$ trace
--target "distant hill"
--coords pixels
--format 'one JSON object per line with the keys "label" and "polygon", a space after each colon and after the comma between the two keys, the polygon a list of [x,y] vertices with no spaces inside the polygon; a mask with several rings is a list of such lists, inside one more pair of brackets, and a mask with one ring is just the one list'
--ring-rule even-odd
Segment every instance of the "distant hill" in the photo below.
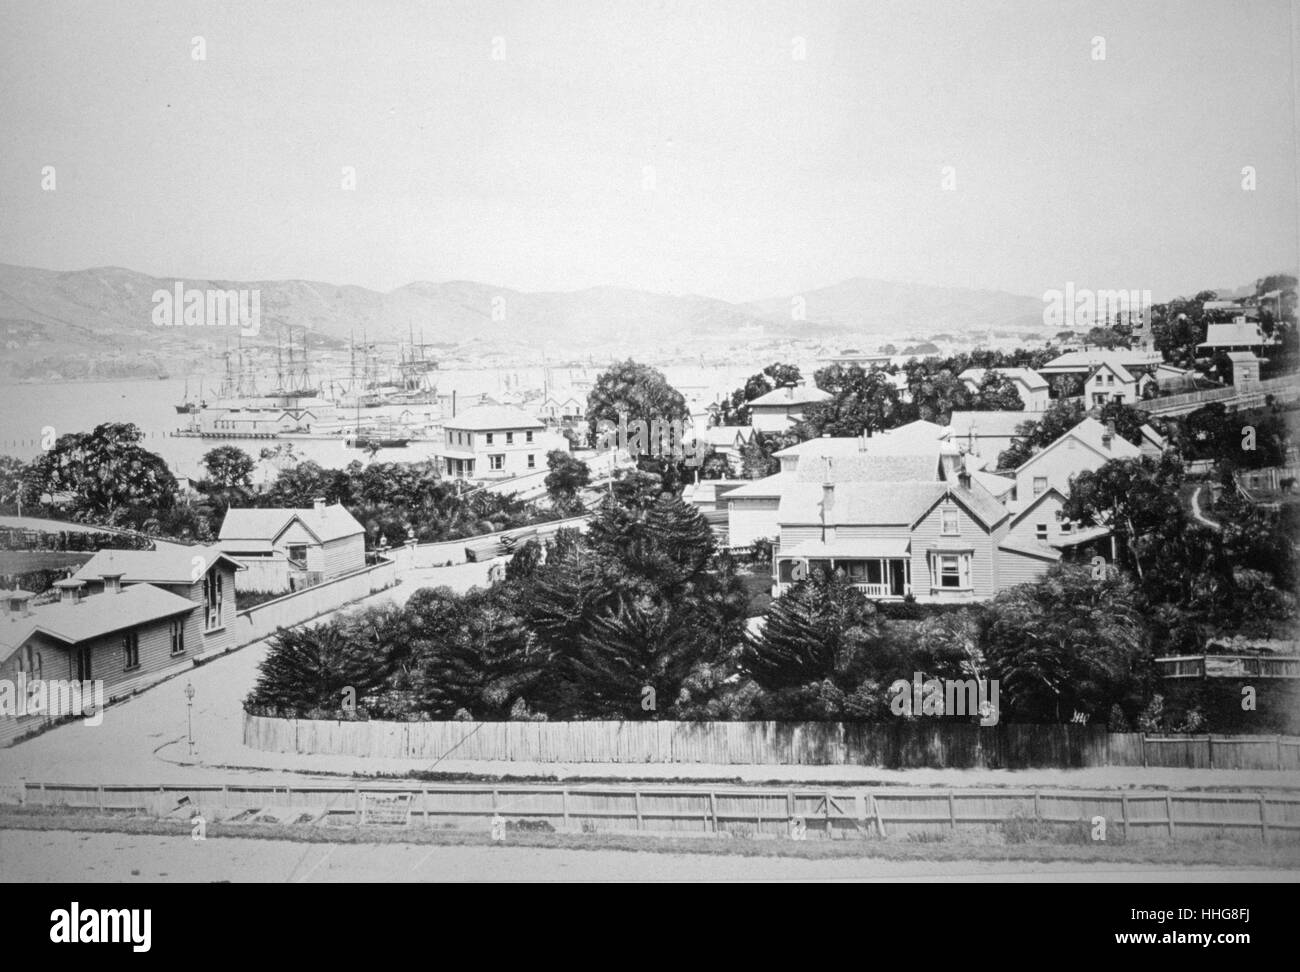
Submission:
{"label": "distant hill", "polygon": [[865,334],[911,334],[922,338],[941,331],[985,331],[992,327],[1037,329],[1043,326],[1043,299],[995,291],[959,289],[900,283],[864,278],[854,278],[844,282],[794,295],[783,296],[747,303],[742,306],[756,315],[774,322],[791,320],[794,298],[802,298],[804,316],[807,322]]}
{"label": "distant hill", "polygon": [[[794,319],[791,296],[740,304],[702,296],[661,294],[619,287],[597,287],[579,291],[528,293],[471,281],[415,282],[384,293],[356,286],[302,280],[238,281],[184,278],[186,288],[260,290],[262,325],[259,335],[245,344],[273,345],[290,330],[310,332],[312,346],[343,347],[352,335],[374,342],[404,341],[412,331],[435,344],[519,354],[594,352],[622,355],[710,343],[744,343],[751,336],[841,342],[855,334],[910,333],[922,338],[939,331],[972,331],[1041,326],[1042,301],[1004,293],[942,288],[859,279],[804,293],[805,320]],[[173,290],[176,281],[117,267],[56,271],[0,264],[0,356],[10,375],[84,377],[159,373],[212,357],[237,342],[235,328],[156,326],[152,323],[153,293]]]}

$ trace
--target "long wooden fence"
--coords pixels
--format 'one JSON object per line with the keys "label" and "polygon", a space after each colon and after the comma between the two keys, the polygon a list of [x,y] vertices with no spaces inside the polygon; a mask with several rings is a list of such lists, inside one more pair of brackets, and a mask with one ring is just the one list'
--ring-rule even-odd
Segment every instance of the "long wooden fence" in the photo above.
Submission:
{"label": "long wooden fence", "polygon": [[283,719],[245,713],[244,744],[261,751],[438,761],[447,759],[509,762],[865,765],[893,768],[970,768],[1011,769],[1037,767],[1152,766],[1229,769],[1300,770],[1300,736],[1220,736],[1158,737],[1135,733],[1110,733],[1102,726],[974,725],[900,720],[894,723],[606,721],[564,722],[402,722]]}
{"label": "long wooden fence", "polygon": [[559,832],[641,832],[665,835],[810,837],[816,839],[942,837],[1007,828],[1032,840],[1072,832],[1076,840],[1095,840],[1100,817],[1111,839],[1244,839],[1270,842],[1300,837],[1300,794],[1266,790],[1226,793],[1179,790],[944,789],[913,787],[794,786],[785,788],[671,785],[336,784],[273,785],[267,784],[96,784],[29,781],[0,788],[0,803],[73,808],[96,813],[128,813],[187,819],[196,811],[209,821],[311,825],[355,825],[484,830],[499,818],[508,830],[551,830]]}

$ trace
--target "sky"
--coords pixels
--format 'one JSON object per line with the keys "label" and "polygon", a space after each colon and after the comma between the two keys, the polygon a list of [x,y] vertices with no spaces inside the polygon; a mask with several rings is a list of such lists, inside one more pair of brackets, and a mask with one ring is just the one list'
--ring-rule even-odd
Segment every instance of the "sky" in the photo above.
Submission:
{"label": "sky", "polygon": [[[159,276],[247,280],[302,278],[388,290],[415,281],[471,280],[533,292],[617,286],[742,301],[805,291],[856,276],[1039,295],[1049,288],[1149,289],[1157,299],[1298,267],[1296,56],[1300,35],[1287,0],[1101,2],[734,2],[730,0],[469,0],[465,2],[86,2],[0,1],[0,262],[64,270],[116,265]],[[1255,189],[1243,189],[1243,168],[1253,166]]]}

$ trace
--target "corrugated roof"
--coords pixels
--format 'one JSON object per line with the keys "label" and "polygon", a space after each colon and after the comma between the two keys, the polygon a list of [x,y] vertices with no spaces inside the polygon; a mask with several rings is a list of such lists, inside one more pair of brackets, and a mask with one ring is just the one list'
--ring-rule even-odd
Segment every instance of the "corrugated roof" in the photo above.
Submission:
{"label": "corrugated roof", "polygon": [[951,413],[950,422],[951,438],[958,441],[968,436],[974,426],[976,438],[986,436],[1001,437],[1014,436],[1019,425],[1028,422],[1038,422],[1043,416],[1043,412],[988,410],[990,411],[968,411],[956,410]]}
{"label": "corrugated roof", "polygon": [[[948,488],[942,482],[911,482],[891,483],[844,482],[835,484],[830,509],[826,512],[826,525],[897,525],[910,526],[943,496]],[[794,483],[783,490],[778,509],[778,522],[783,525],[822,524],[823,487],[815,483]]]}
{"label": "corrugated roof", "polygon": [[194,575],[195,557],[202,558],[204,570],[223,559],[238,571],[245,568],[214,546],[177,546],[169,545],[152,551],[134,550],[101,550],[78,569],[72,578],[84,581],[98,580],[103,574],[121,574],[126,583],[188,584],[197,579]]}
{"label": "corrugated roof", "polygon": [[909,556],[911,538],[875,538],[856,540],[838,540],[828,543],[817,541],[810,541],[779,550],[779,557],[831,558],[904,558]]}
{"label": "corrugated roof", "polygon": [[442,425],[446,428],[469,431],[502,431],[522,429],[537,429],[544,428],[544,423],[521,409],[513,406],[505,405],[483,405],[465,410],[453,418],[444,419]]}
{"label": "corrugated roof", "polygon": [[1013,538],[1005,538],[998,549],[1046,560],[1056,561],[1060,559],[1060,552],[1048,545],[1034,540],[1021,540]]}
{"label": "corrugated roof", "polygon": [[229,508],[217,539],[222,542],[246,540],[274,540],[295,517],[322,543],[341,538],[364,533],[364,528],[340,503],[317,509],[269,509]]}
{"label": "corrugated roof", "polygon": [[1128,368],[1142,368],[1158,365],[1162,360],[1159,352],[1142,349],[1108,349],[1093,348],[1085,350],[1070,351],[1047,363],[1037,370],[1044,373],[1063,371],[1087,371],[1103,363],[1111,363]]}
{"label": "corrugated roof", "polygon": [[939,443],[935,441],[927,452],[906,452],[895,454],[880,454],[862,453],[841,456],[825,457],[821,460],[803,458],[793,474],[798,482],[822,482],[828,478],[833,482],[875,482],[938,481]]}

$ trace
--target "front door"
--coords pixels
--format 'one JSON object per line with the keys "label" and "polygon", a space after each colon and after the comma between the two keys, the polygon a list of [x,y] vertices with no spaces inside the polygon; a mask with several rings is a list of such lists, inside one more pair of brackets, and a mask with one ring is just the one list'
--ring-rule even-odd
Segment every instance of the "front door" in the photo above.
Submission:
{"label": "front door", "polygon": [[892,596],[904,596],[905,592],[905,562],[902,560],[889,560],[889,574],[890,592]]}

